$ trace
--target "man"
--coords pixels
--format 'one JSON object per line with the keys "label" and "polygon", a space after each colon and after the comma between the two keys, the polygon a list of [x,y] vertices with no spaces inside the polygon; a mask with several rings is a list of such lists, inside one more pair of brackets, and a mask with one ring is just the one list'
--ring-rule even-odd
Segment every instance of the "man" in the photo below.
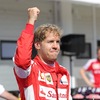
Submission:
{"label": "man", "polygon": [[18,98],[12,94],[5,90],[5,87],[4,89],[3,85],[0,84],[0,97],[5,99],[8,100],[18,100]]}
{"label": "man", "polygon": [[[93,87],[100,87],[100,47],[98,47],[97,52],[97,58],[91,59],[86,63],[80,71],[81,75],[82,75],[82,77],[87,84],[88,86]],[[87,76],[86,73],[87,71],[91,73],[91,75],[90,80]]]}
{"label": "man", "polygon": [[[60,66],[56,61],[58,54],[60,50],[60,44],[59,46],[60,41],[61,31],[57,26],[50,24],[42,25],[36,29],[36,30],[33,35],[34,28],[34,24],[37,19],[38,15],[39,15],[40,11],[37,7],[33,7],[28,9],[28,17],[29,15],[28,21],[26,25],[26,27],[22,32],[17,42],[17,47],[16,52],[14,57],[14,61],[15,65],[14,70],[15,74],[18,84],[20,90],[21,100],[71,100],[70,97],[70,78],[69,74],[66,69]],[[37,51],[37,55],[32,61],[31,59],[32,51],[32,47],[34,41],[34,45]]]}

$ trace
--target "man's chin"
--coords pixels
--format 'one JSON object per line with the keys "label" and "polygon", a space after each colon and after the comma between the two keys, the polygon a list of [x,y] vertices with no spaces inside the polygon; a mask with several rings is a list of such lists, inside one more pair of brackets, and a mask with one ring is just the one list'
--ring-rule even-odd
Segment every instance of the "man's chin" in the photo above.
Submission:
{"label": "man's chin", "polygon": [[57,59],[56,57],[54,60],[54,57],[51,61],[55,62]]}

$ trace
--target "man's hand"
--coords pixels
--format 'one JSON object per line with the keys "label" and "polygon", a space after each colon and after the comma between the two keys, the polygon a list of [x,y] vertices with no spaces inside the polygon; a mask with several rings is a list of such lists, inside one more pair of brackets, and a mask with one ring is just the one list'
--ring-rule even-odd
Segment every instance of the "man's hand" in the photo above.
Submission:
{"label": "man's hand", "polygon": [[33,25],[34,23],[37,19],[40,12],[40,10],[36,7],[31,7],[33,8],[28,8],[28,23]]}

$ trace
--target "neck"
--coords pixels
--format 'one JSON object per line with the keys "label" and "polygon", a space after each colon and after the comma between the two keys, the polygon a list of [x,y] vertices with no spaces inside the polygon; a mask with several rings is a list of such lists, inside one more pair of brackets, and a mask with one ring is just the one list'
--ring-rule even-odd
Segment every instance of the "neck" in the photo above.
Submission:
{"label": "neck", "polygon": [[55,66],[54,62],[52,63],[47,63],[43,61],[43,63],[45,63],[47,65],[54,67]]}

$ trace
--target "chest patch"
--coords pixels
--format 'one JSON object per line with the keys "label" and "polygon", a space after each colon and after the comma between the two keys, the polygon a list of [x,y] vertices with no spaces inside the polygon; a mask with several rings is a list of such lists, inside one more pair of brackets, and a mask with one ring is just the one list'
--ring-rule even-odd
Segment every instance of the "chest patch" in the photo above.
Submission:
{"label": "chest patch", "polygon": [[66,85],[68,85],[68,81],[66,75],[63,75],[61,78],[60,83]]}
{"label": "chest patch", "polygon": [[52,84],[53,86],[53,82],[52,77],[50,73],[46,73],[39,71],[39,72],[38,76],[39,74],[38,79],[40,81],[46,82],[48,84]]}

